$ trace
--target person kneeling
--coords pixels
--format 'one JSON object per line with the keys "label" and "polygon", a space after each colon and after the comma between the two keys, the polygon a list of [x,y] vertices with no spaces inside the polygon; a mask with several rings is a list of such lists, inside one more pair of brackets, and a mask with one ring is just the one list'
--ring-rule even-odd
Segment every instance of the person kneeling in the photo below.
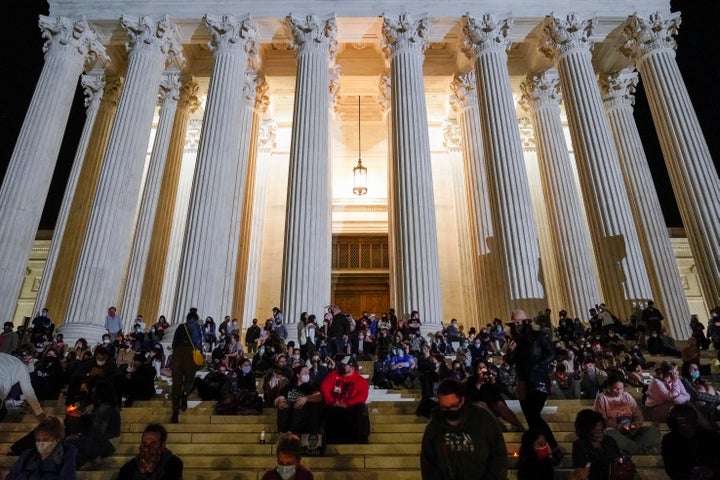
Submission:
{"label": "person kneeling", "polygon": [[369,388],[367,380],[357,372],[357,361],[349,356],[345,356],[337,365],[337,370],[328,374],[321,386],[322,397],[325,407],[325,430],[329,444],[367,443],[370,430],[368,411],[365,404],[367,400]]}

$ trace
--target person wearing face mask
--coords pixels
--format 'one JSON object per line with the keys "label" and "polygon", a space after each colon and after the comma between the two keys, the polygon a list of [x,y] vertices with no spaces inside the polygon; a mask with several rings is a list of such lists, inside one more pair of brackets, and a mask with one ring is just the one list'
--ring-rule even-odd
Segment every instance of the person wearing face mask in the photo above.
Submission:
{"label": "person wearing face mask", "polygon": [[155,394],[155,385],[154,381],[156,372],[154,367],[149,363],[144,355],[140,354],[136,354],[133,359],[133,363],[120,382],[123,396],[126,397],[125,407],[131,407],[135,401],[151,400]]}
{"label": "person wearing face mask", "polygon": [[699,420],[703,428],[720,429],[718,422],[718,411],[717,409],[720,405],[720,394],[709,380],[701,378],[701,370],[697,363],[687,362],[682,365],[681,371],[682,373],[681,381],[684,388],[690,396],[690,402],[702,415],[699,416]]}
{"label": "person wearing face mask", "polygon": [[166,446],[168,434],[164,426],[156,423],[151,423],[146,426],[142,435],[138,455],[130,460],[121,467],[117,478],[121,479],[138,480],[181,480],[183,472],[183,463],[181,459],[170,451]]}
{"label": "person wearing face mask", "polygon": [[389,358],[389,367],[388,378],[394,388],[398,390],[402,384],[408,389],[413,384],[417,369],[417,361],[414,356],[409,354],[407,345],[402,344],[394,349],[394,355]]}
{"label": "person wearing face mask", "polygon": [[34,443],[33,447],[25,450],[12,467],[8,475],[8,480],[33,480],[37,479],[50,480],[76,480],[76,471],[75,463],[77,451],[73,445],[64,445],[63,441],[65,433],[62,421],[56,417],[48,417],[40,422],[33,432]]}
{"label": "person wearing face mask", "polygon": [[310,380],[309,369],[305,366],[298,366],[293,369],[294,378],[292,382],[283,389],[273,403],[277,409],[277,426],[278,432],[292,432],[297,434],[314,433],[318,431],[320,426],[322,396],[319,390]]}
{"label": "person wearing face mask", "polygon": [[622,452],[613,438],[605,435],[606,424],[603,416],[599,413],[589,409],[584,409],[577,413],[575,424],[575,430],[577,437],[572,446],[572,465],[576,470],[571,474],[570,479],[607,480],[610,476],[610,468],[614,460],[622,456]]}
{"label": "person wearing face mask", "polygon": [[462,479],[483,480],[505,479],[507,475],[507,452],[500,425],[490,412],[467,401],[463,385],[458,380],[446,379],[439,383],[437,394],[438,407],[432,411],[429,422],[425,428],[422,440],[420,457],[422,479],[427,480],[464,478]]}
{"label": "person wearing face mask", "polygon": [[715,480],[720,478],[720,457],[716,448],[720,443],[720,434],[716,431],[704,429],[699,423],[697,412],[688,405],[677,405],[671,411],[667,423],[670,430],[662,439],[662,456],[665,471],[671,480]]}
{"label": "person wearing face mask", "polygon": [[322,396],[325,409],[325,430],[329,444],[367,443],[370,431],[370,426],[368,412],[366,404],[369,391],[368,381],[357,372],[357,361],[348,355],[338,362],[336,370],[329,373],[321,385]]}
{"label": "person wearing face mask", "polygon": [[[222,372],[225,365],[220,365],[217,372],[207,380],[206,385],[211,386],[211,382],[217,382],[219,390],[219,400],[214,411],[219,415],[261,414],[263,410],[263,400],[258,394],[255,374],[252,369],[250,360],[246,358],[241,358],[240,367],[229,371],[225,376]],[[196,379],[196,384],[200,386],[200,380]],[[198,391],[202,390],[198,387]]]}
{"label": "person wearing face mask", "polygon": [[649,384],[645,404],[650,410],[650,417],[653,422],[661,423],[666,421],[673,405],[686,403],[690,400],[690,396],[685,389],[681,381],[677,367],[674,362],[663,361],[656,370],[656,374]]}
{"label": "person wearing face mask", "polygon": [[30,375],[33,388],[39,401],[48,400],[57,400],[63,385],[64,371],[58,356],[58,352],[53,348],[48,348],[40,361],[35,364],[35,369]]}
{"label": "person wearing face mask", "polygon": [[105,328],[112,337],[122,334],[123,328],[122,320],[121,316],[117,312],[116,307],[112,306],[108,308],[108,313],[105,320]]}
{"label": "person wearing face mask", "polygon": [[314,477],[311,471],[301,463],[301,442],[299,437],[292,434],[287,433],[279,435],[276,447],[276,453],[277,465],[263,474],[262,480],[313,480]]}
{"label": "person wearing face mask", "polygon": [[17,333],[13,331],[13,322],[5,322],[4,325],[2,334],[0,334],[0,353],[12,354],[19,346],[19,337]]}
{"label": "person wearing face mask", "polygon": [[542,433],[534,430],[529,430],[522,434],[520,448],[518,452],[518,461],[516,466],[517,472],[517,480],[554,480],[555,476],[554,468],[551,459],[551,450]]}
{"label": "person wearing face mask", "polygon": [[324,378],[328,375],[329,371],[328,367],[322,364],[320,355],[318,352],[314,352],[311,356],[308,364],[309,368],[310,382],[319,388]]}

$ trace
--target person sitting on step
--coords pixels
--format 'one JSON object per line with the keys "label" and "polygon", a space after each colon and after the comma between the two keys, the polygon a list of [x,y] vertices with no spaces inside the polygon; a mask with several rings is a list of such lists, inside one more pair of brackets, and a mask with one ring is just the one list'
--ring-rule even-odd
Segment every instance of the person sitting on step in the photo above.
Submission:
{"label": "person sitting on step", "polygon": [[368,381],[357,372],[358,365],[356,360],[348,355],[337,362],[337,369],[329,373],[321,385],[321,390],[323,399],[325,420],[325,429],[328,444],[368,443],[370,428],[369,416],[366,404],[369,392]]}
{"label": "person sitting on step", "polygon": [[163,425],[156,423],[150,423],[145,428],[142,435],[138,454],[121,467],[117,479],[146,480],[181,480],[183,476],[183,461],[166,447],[168,433]]}

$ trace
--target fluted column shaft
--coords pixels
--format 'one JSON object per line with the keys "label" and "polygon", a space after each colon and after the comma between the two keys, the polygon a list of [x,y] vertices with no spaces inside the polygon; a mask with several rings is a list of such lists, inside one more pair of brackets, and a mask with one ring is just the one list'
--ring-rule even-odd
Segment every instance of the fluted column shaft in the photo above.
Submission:
{"label": "fluted column shaft", "polygon": [[[395,248],[394,219],[394,212],[392,207],[395,203],[393,172],[393,168],[388,168],[387,174],[388,180],[387,188],[388,192],[388,238],[389,270],[390,290],[389,294],[390,308],[394,308],[398,303],[398,282],[396,274]],[[388,166],[393,165],[392,141],[392,122],[390,118],[390,114],[392,106],[391,99],[391,76],[389,70],[380,77],[378,98],[384,120],[386,124],[388,144],[387,147],[387,162]]]}
{"label": "fluted column shaft", "polygon": [[206,16],[205,21],[212,38],[210,46],[214,51],[214,61],[198,155],[182,258],[177,297],[172,323],[182,322],[188,309],[195,306],[202,315],[208,315],[218,319],[222,317],[223,297],[225,283],[227,255],[230,248],[233,208],[240,141],[242,91],[237,81],[244,78],[249,57],[256,52],[255,32],[251,21],[248,17],[238,20],[231,16],[217,17]]}
{"label": "fluted column shaft", "polygon": [[391,162],[393,189],[393,226],[395,254],[394,258],[395,276],[398,283],[396,312],[400,315],[409,314],[414,310],[419,311],[423,326],[431,330],[443,320],[434,198],[430,149],[422,66],[427,45],[426,35],[429,23],[426,18],[416,20],[404,13],[397,18],[384,18],[383,32],[386,46],[390,52],[391,81],[391,101],[392,155]]}
{"label": "fluted column shaft", "polygon": [[605,302],[617,315],[624,317],[651,297],[651,289],[617,155],[593,70],[588,38],[592,31],[594,20],[583,19],[570,13],[566,18],[548,17],[543,28],[545,39],[542,49],[547,56],[555,60],[560,77],[583,196]]}
{"label": "fluted column shaft", "polygon": [[[170,237],[173,225],[175,207],[183,159],[186,132],[190,116],[199,106],[199,101],[197,97],[198,85],[191,76],[184,76],[179,79],[181,83],[179,93],[179,98],[172,124],[164,171],[163,171],[156,211],[152,227],[152,233],[145,267],[140,300],[137,312],[143,314],[145,318],[152,321],[160,314],[168,315],[169,311],[158,312],[158,308],[163,284]],[[176,265],[180,260],[176,257],[172,260]],[[172,285],[176,285],[177,277]],[[189,190],[185,203],[186,207]]]}
{"label": "fluted column shaft", "polygon": [[[698,271],[706,304],[710,306],[718,304],[720,297],[720,207],[716,192],[720,192],[720,180],[674,56],[675,42],[673,38],[680,23],[679,12],[665,19],[657,13],[644,18],[633,15],[627,21],[624,31],[627,40],[624,51],[633,57],[643,82],[658,136],[683,223]],[[678,318],[676,322],[685,324],[687,319]]]}
{"label": "fluted column shaft", "polygon": [[549,222],[549,232],[556,258],[559,280],[561,307],[567,310],[571,316],[583,316],[588,308],[596,303],[601,296],[597,282],[591,249],[591,242],[584,224],[580,203],[580,196],[577,190],[560,116],[557,72],[551,70],[539,75],[529,75],[527,79],[521,86],[523,93],[522,102],[524,107],[532,113],[540,170],[540,175]]}
{"label": "fluted column shaft", "polygon": [[[290,151],[281,294],[281,307],[286,323],[295,323],[303,310],[321,316],[330,298],[330,263],[331,233],[330,215],[331,209],[330,186],[329,127],[330,88],[329,67],[337,47],[335,18],[321,19],[315,16],[299,17],[289,16],[288,20],[297,53],[297,69]],[[289,335],[296,336],[296,328],[288,327]]]}
{"label": "fluted column shaft", "polygon": [[0,189],[0,243],[3,247],[0,251],[0,310],[3,322],[12,320],[23,279],[27,261],[41,217],[70,111],[77,82],[86,60],[98,57],[107,61],[104,49],[97,40],[95,32],[83,17],[75,20],[65,17],[52,18],[40,15],[39,24],[46,42],[44,46],[45,62]]}
{"label": "fluted column shaft", "polygon": [[462,142],[462,136],[460,127],[456,121],[446,121],[443,126],[444,140],[445,146],[448,150],[448,161],[452,184],[453,207],[457,232],[457,246],[459,261],[459,278],[461,299],[460,310],[453,313],[464,321],[465,325],[474,326],[478,329],[486,323],[478,316],[477,289],[475,281],[473,246],[469,217],[465,170],[463,165]]}
{"label": "fluted column shaft", "polygon": [[649,276],[656,306],[663,312],[674,338],[683,339],[688,338],[692,333],[689,327],[690,312],[660,204],[638,129],[633,114],[634,91],[638,80],[637,72],[631,68],[612,74],[601,75],[600,84],[603,100],[615,142],[626,186],[630,197],[635,223]]}
{"label": "fluted column shaft", "polygon": [[461,130],[468,206],[468,217],[472,242],[472,261],[475,278],[477,305],[480,324],[483,325],[494,318],[503,316],[505,312],[503,288],[503,282],[497,280],[500,276],[495,273],[500,271],[497,252],[489,249],[488,240],[494,238],[490,201],[488,192],[487,171],[484,159],[481,124],[477,93],[477,84],[474,69],[465,74],[457,76],[451,87],[453,92],[451,103],[457,114]]}
{"label": "fluted column shaft", "polygon": [[[81,76],[81,83],[85,93],[86,118],[68,179],[55,226],[45,265],[38,289],[33,312],[40,311],[47,306],[48,294],[53,277],[69,216],[79,178],[83,167],[86,154],[101,103],[105,82],[103,72],[94,72],[90,74]],[[54,316],[59,312],[53,311]]]}
{"label": "fluted column shaft", "polygon": [[172,130],[179,97],[179,82],[177,73],[166,73],[161,81],[159,98],[160,102],[159,118],[154,141],[143,190],[135,233],[131,250],[129,263],[120,310],[123,314],[125,330],[129,331],[136,316],[144,312],[138,311],[143,286],[143,282],[153,233],[153,229]]}
{"label": "fluted column shaft", "polygon": [[474,59],[483,142],[493,216],[494,237],[489,248],[498,252],[501,267],[497,273],[503,280],[504,319],[508,317],[511,309],[522,308],[531,312],[543,308],[545,301],[545,292],[539,280],[540,272],[539,247],[523,153],[513,101],[507,64],[507,50],[511,44],[507,35],[513,21],[509,18],[496,19],[492,14],[486,14],[481,18],[467,17],[464,28],[466,50]]}
{"label": "fluted column shaft", "polygon": [[130,251],[146,155],[158,89],[163,69],[172,55],[182,62],[182,53],[174,35],[174,30],[166,18],[159,21],[146,17],[122,16],[121,23],[130,37],[127,73],[103,163],[74,282],[63,332],[67,338],[88,335],[91,339],[103,333],[106,309],[117,302],[121,293],[123,277]]}

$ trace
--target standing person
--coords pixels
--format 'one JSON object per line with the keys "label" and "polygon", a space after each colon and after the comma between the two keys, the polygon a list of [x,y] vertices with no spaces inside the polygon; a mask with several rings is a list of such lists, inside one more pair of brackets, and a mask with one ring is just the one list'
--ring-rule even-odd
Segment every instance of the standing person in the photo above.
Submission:
{"label": "standing person", "polygon": [[313,480],[314,476],[308,468],[301,464],[301,443],[299,437],[289,433],[279,435],[276,446],[277,466],[265,472],[261,480]]}
{"label": "standing person", "polygon": [[642,313],[642,321],[646,323],[648,333],[656,332],[660,335],[662,332],[662,321],[664,318],[660,311],[654,307],[654,303],[651,299],[647,303],[647,307]]}
{"label": "standing person", "polygon": [[259,319],[255,318],[252,321],[252,325],[247,329],[245,339],[245,343],[247,350],[247,354],[255,354],[257,351],[257,346],[258,340],[260,336],[261,330],[257,324]]}
{"label": "standing person", "polygon": [[282,311],[276,306],[272,309],[273,315],[272,330],[278,337],[284,341],[288,339],[288,334],[287,329],[284,324],[284,319]]}
{"label": "standing person", "polygon": [[25,450],[20,456],[11,469],[8,475],[8,480],[34,480],[38,479],[53,480],[76,480],[76,461],[77,449],[71,445],[64,445],[65,430],[62,421],[56,417],[48,417],[40,422],[33,432],[34,442],[33,448]]}
{"label": "standing person", "polygon": [[123,328],[121,316],[117,312],[116,307],[112,306],[108,308],[108,313],[105,320],[105,328],[112,338],[114,338],[121,334],[122,334]]}
{"label": "standing person", "polygon": [[17,333],[13,331],[13,322],[5,322],[3,327],[3,331],[0,337],[0,353],[12,354],[19,346],[19,337]]}
{"label": "standing person", "polygon": [[513,338],[508,344],[506,359],[507,363],[516,367],[517,375],[517,382],[516,389],[521,408],[530,429],[542,432],[551,448],[554,462],[559,463],[562,457],[562,453],[550,427],[540,416],[550,391],[551,381],[551,363],[555,358],[554,350],[548,337],[541,332],[534,331],[526,313],[522,310],[514,310],[511,315],[511,334]]}
{"label": "standing person", "polygon": [[440,384],[437,391],[438,407],[432,413],[423,435],[420,460],[422,480],[451,480],[460,478],[466,480],[496,480],[505,479],[507,475],[507,452],[500,425],[492,414],[483,408],[467,403],[463,385],[454,379],[445,379]]}
{"label": "standing person", "polygon": [[349,322],[346,315],[342,313],[338,306],[333,305],[329,307],[329,312],[332,316],[332,321],[329,327],[328,332],[330,354],[345,353],[345,344],[346,344],[351,330]]}
{"label": "standing person", "polygon": [[151,423],[146,426],[142,435],[138,455],[127,462],[120,468],[118,478],[132,480],[181,480],[183,471],[183,461],[171,452],[166,446],[168,433],[163,425],[156,423]]}
{"label": "standing person", "polygon": [[195,375],[199,368],[195,363],[193,357],[193,349],[202,349],[202,333],[196,308],[190,308],[185,324],[176,330],[172,344],[172,389],[171,393],[172,405],[172,412],[171,423],[178,423],[179,410],[187,410],[187,397],[193,388]]}
{"label": "standing person", "polygon": [[36,395],[32,387],[31,378],[26,365],[20,359],[5,353],[0,353],[0,422],[4,419],[7,414],[7,409],[4,403],[14,385],[19,383],[21,389],[25,399],[28,403],[37,417],[41,419],[45,418],[45,414],[37,399]]}

